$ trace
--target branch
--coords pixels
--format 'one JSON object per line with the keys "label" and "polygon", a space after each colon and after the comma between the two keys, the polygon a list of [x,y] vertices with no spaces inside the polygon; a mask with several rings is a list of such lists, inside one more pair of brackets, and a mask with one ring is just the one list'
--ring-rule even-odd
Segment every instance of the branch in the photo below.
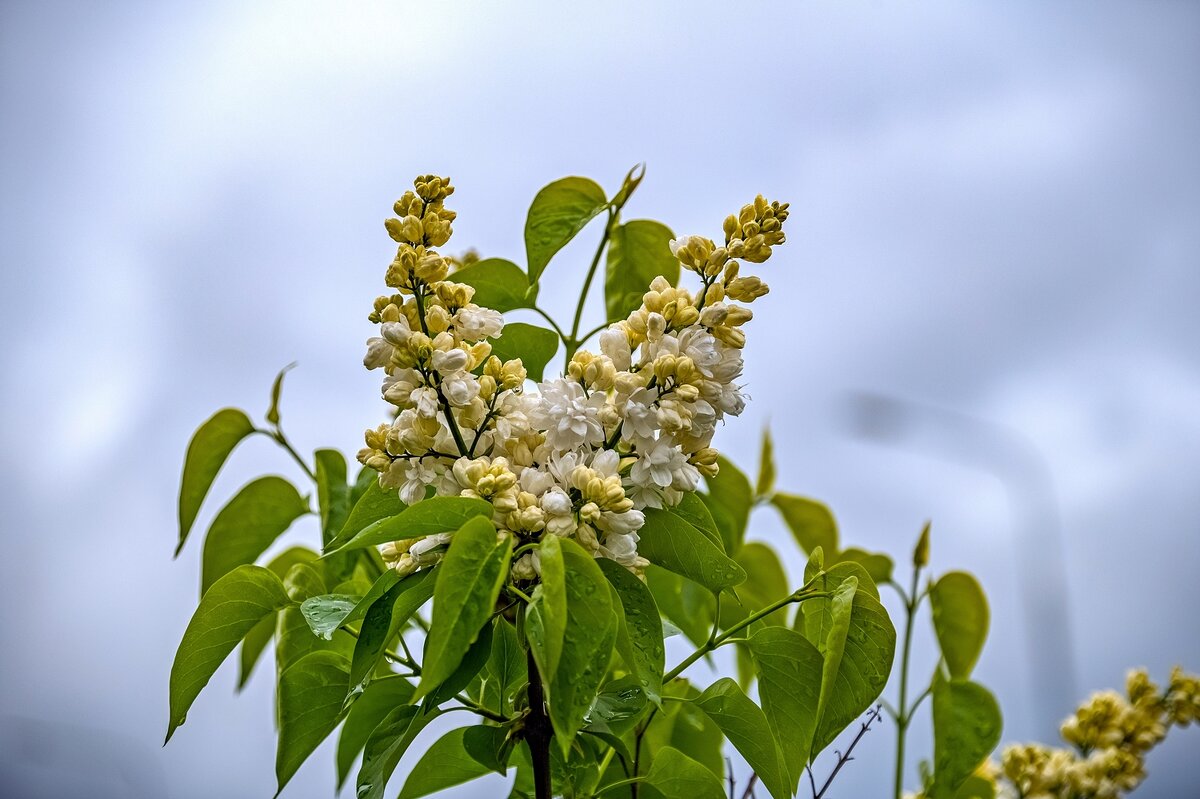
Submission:
{"label": "branch", "polygon": [[821,799],[832,782],[843,766],[852,759],[851,753],[868,730],[871,724],[881,716],[881,705],[877,704],[868,714],[860,729],[844,753],[840,753],[838,760],[829,776],[820,790],[815,794],[814,799]]}
{"label": "branch", "polygon": [[732,626],[721,635],[713,637],[703,646],[699,648],[673,669],[664,675],[664,683],[676,678],[687,668],[709,652],[730,641],[736,633],[767,616],[788,605],[813,598],[831,596],[831,592],[806,590],[802,588],[788,596],[771,604]]}

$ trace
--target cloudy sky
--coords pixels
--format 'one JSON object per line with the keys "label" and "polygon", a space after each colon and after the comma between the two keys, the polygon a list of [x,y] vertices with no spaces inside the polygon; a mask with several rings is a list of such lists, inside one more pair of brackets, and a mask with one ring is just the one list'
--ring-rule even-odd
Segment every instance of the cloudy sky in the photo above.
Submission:
{"label": "cloudy sky", "polygon": [[[781,486],[831,503],[848,542],[905,556],[924,519],[934,520],[934,567],[977,572],[992,599],[993,633],[976,675],[1002,698],[1008,741],[1048,738],[1077,697],[1121,682],[1129,665],[1200,667],[1200,534],[1200,6],[1183,2],[1042,4],[421,3],[5,3],[0,9],[0,275],[0,532],[0,781],[7,795],[44,796],[269,796],[274,789],[270,686],[264,678],[235,699],[231,669],[220,671],[169,748],[161,749],[170,658],[197,599],[199,545],[173,562],[177,476],[190,431],[217,407],[235,404],[261,414],[273,373],[295,359],[284,399],[284,423],[299,446],[357,449],[362,429],[383,417],[375,380],[360,367],[365,318],[393,249],[379,223],[416,173],[437,172],[455,178],[456,244],[521,262],[523,216],[537,188],[568,173],[592,176],[612,191],[631,164],[645,161],[648,173],[627,214],[662,219],[676,231],[717,234],[722,217],[758,192],[793,203],[789,242],[764,271],[773,293],[757,305],[748,352],[749,409],[717,441],[748,466],[768,420],[779,442]],[[1175,797],[1198,778],[1194,729],[1156,751],[1143,797]],[[891,731],[872,732],[840,782],[846,795],[884,797]],[[596,230],[559,256],[545,280],[544,304],[564,317]],[[264,442],[249,443],[219,480],[213,496],[228,495],[254,474],[295,469]],[[321,797],[333,790],[327,749],[299,773],[284,797]],[[786,551],[793,576],[802,566],[779,521],[764,511],[754,533]],[[496,784],[452,795],[494,796]]]}

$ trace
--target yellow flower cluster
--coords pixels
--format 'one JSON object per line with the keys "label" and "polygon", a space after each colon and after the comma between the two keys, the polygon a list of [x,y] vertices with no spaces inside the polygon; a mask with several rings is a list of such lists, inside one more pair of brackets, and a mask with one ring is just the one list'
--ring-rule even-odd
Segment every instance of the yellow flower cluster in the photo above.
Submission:
{"label": "yellow flower cluster", "polygon": [[1175,667],[1165,692],[1153,683],[1145,670],[1134,670],[1128,674],[1125,697],[1112,690],[1096,693],[1062,724],[1061,735],[1074,748],[1056,749],[1037,744],[1010,745],[1003,752],[1001,766],[1003,775],[1017,795],[1026,799],[1115,799],[1136,788],[1145,777],[1145,754],[1165,738],[1170,725],[1186,726],[1200,719],[1200,678]]}
{"label": "yellow flower cluster", "polygon": [[[474,288],[451,280],[460,263],[436,251],[450,240],[455,213],[443,204],[454,191],[448,179],[425,175],[397,202],[386,229],[399,246],[385,279],[397,293],[377,299],[369,318],[380,326],[379,335],[368,339],[365,366],[384,370],[383,397],[397,409],[392,422],[367,431],[359,461],[380,472],[380,483],[411,505],[430,495],[475,497],[491,502],[496,529],[528,544],[548,534],[573,538],[589,551],[639,571],[648,563],[637,554],[638,530],[646,520],[642,508],[671,506],[717,471],[717,452],[709,446],[718,422],[743,410],[745,398],[736,382],[742,372],[743,325],[753,316],[743,305],[767,293],[767,286],[756,277],[740,275],[739,260],[761,264],[783,240],[788,206],[758,198],[724,221],[725,243],[691,235],[671,242],[670,248],[683,267],[699,276],[701,287],[695,294],[660,277],[653,280],[640,308],[600,333],[600,352],[576,351],[562,376],[542,381],[535,392],[525,391],[526,371],[520,359],[503,362],[491,355],[490,341],[503,335],[504,320],[497,311],[473,304]],[[382,548],[384,558],[404,573],[439,560],[449,541],[449,534],[395,542]],[[513,564],[513,575],[526,580],[540,573],[536,552],[529,552]]]}

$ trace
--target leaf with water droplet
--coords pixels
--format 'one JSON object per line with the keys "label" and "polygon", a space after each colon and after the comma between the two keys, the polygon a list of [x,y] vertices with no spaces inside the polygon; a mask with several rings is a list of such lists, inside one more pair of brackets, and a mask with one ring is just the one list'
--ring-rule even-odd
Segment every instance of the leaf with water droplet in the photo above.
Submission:
{"label": "leaf with water droplet", "polygon": [[656,704],[660,702],[665,658],[663,627],[658,607],[648,587],[627,569],[612,560],[603,559],[597,561],[604,575],[616,592],[615,604],[619,604],[623,611],[623,622],[618,629],[618,649],[626,659],[626,664],[638,678],[648,698]]}

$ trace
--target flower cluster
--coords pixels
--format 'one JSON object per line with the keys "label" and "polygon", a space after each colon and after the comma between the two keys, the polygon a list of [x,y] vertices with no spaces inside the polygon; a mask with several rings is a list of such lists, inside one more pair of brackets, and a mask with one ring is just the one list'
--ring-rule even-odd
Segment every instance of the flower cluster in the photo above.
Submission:
{"label": "flower cluster", "polygon": [[1200,676],[1186,674],[1178,666],[1172,671],[1167,689],[1163,691],[1151,681],[1145,670],[1134,670],[1128,674],[1125,697],[1112,690],[1096,693],[1062,724],[1061,734],[1072,749],[1057,749],[1035,744],[1012,745],[1006,748],[1002,756],[1002,772],[1017,795],[1029,799],[1115,799],[1136,788],[1146,776],[1144,761],[1146,753],[1164,739],[1170,725],[1186,726],[1200,719]]}
{"label": "flower cluster", "polygon": [[[411,504],[433,495],[477,497],[490,502],[497,531],[516,536],[520,545],[549,534],[572,538],[598,557],[608,557],[636,571],[648,563],[636,553],[645,508],[673,507],[706,476],[717,474],[717,452],[710,445],[719,421],[742,412],[746,399],[738,382],[743,370],[744,329],[752,314],[744,305],[768,292],[758,277],[741,275],[740,262],[763,263],[783,240],[788,206],[758,198],[724,221],[724,244],[697,235],[676,239],[669,247],[684,269],[700,278],[695,293],[658,276],[645,293],[641,307],[601,332],[598,353],[580,349],[567,362],[565,373],[526,391],[526,371],[520,359],[503,361],[492,355],[489,340],[503,336],[504,318],[496,311],[473,304],[474,288],[453,281],[454,260],[435,251],[449,240],[455,214],[443,205],[453,188],[447,179],[425,176],[397,202],[386,228],[399,247],[385,280],[397,293],[377,299],[369,319],[380,325],[379,335],[368,339],[365,366],[384,370],[383,398],[396,408],[394,420],[368,432],[358,460],[380,472],[380,484]],[[450,538],[444,535],[386,545],[381,552],[400,571],[407,572],[440,559]],[[534,550],[513,563],[514,577],[533,578],[541,569]]]}

